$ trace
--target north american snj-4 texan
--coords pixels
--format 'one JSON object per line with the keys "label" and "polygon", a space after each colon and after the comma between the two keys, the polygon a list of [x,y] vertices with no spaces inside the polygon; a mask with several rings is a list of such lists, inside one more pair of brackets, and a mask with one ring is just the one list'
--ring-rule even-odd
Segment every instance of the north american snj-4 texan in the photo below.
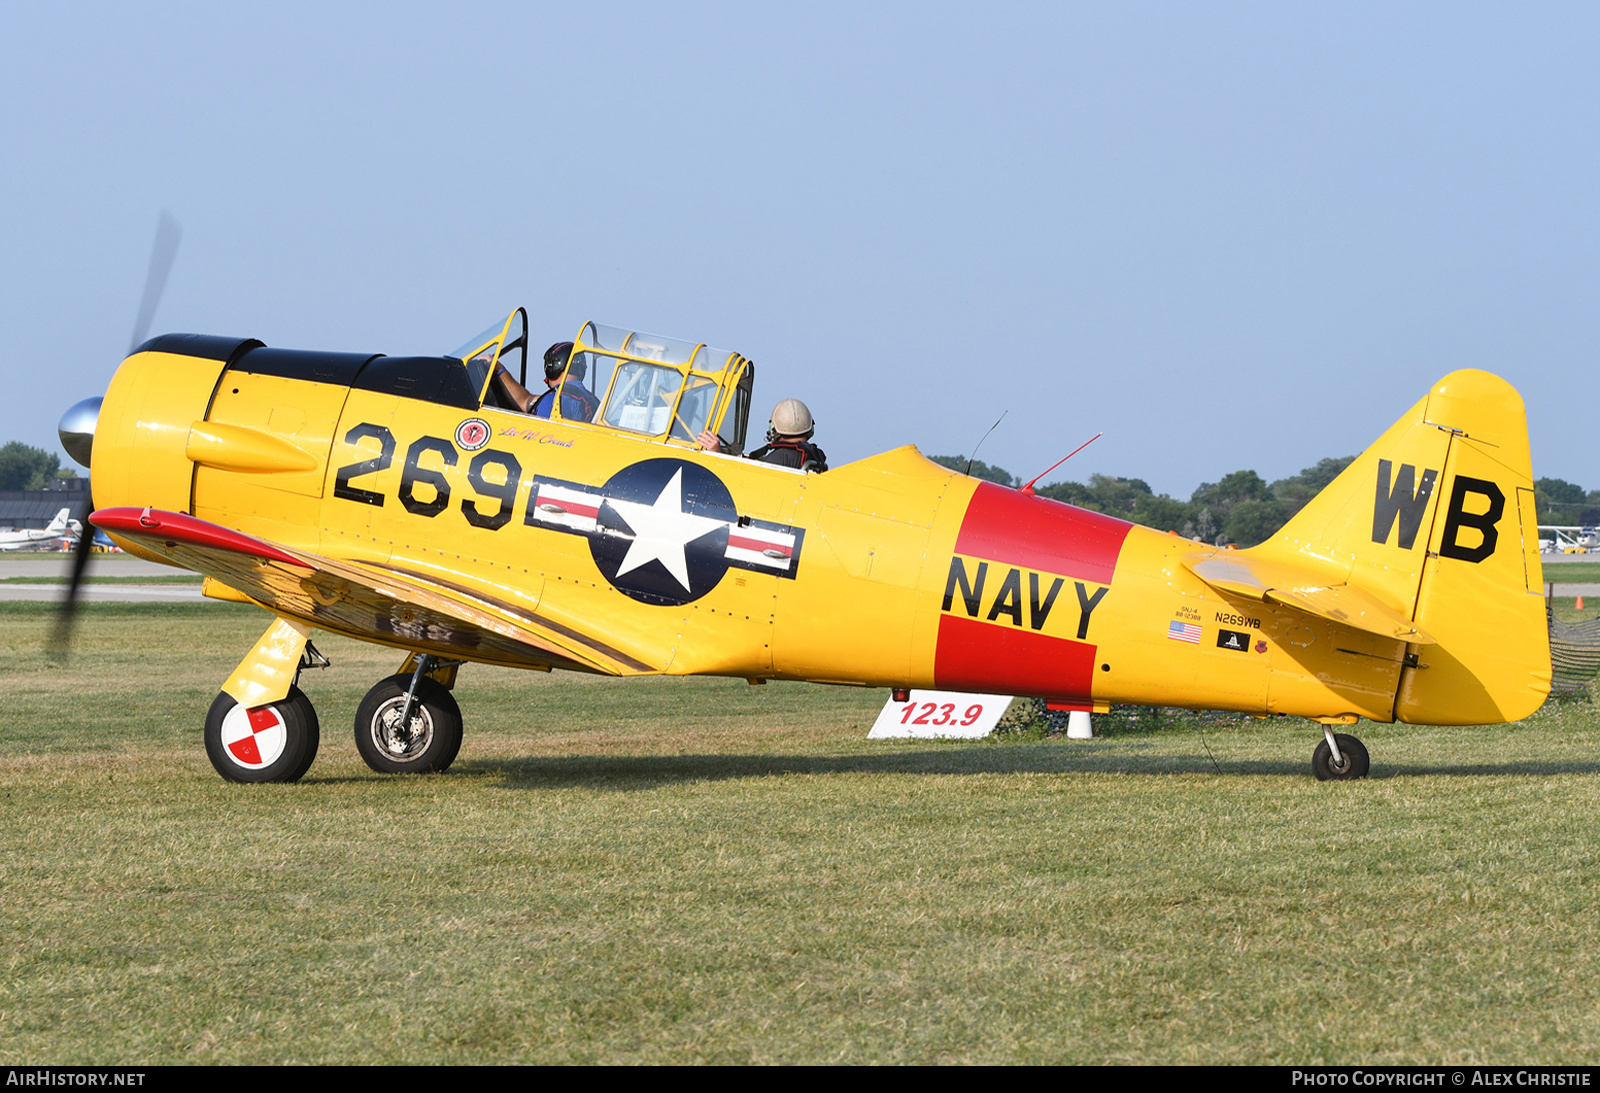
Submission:
{"label": "north american snj-4 texan", "polygon": [[[204,723],[207,750],[220,775],[239,782],[297,780],[313,762],[321,730],[297,678],[319,656],[310,637],[320,629],[401,650],[396,674],[375,684],[356,714],[355,741],[377,771],[441,771],[460,748],[463,720],[450,690],[463,663],[616,675],[699,675],[1036,696],[1064,709],[1101,710],[1119,702],[1301,716],[1322,723],[1312,769],[1322,779],[1364,776],[1369,756],[1357,738],[1332,731],[1361,719],[1468,725],[1517,720],[1544,702],[1551,675],[1524,404],[1504,380],[1473,369],[1444,376],[1276,536],[1252,549],[1219,549],[955,473],[905,446],[815,475],[742,457],[753,399],[754,365],[736,352],[589,323],[581,326],[565,380],[593,394],[539,419],[507,407],[499,368],[527,383],[527,317],[520,311],[456,355],[392,356],[276,349],[249,338],[174,334],[147,340],[122,362],[104,396],[69,410],[61,429],[68,452],[93,469],[94,523],[128,552],[203,573],[206,595],[261,605],[272,621],[226,680]],[[722,453],[696,444],[703,429],[722,437]]]}

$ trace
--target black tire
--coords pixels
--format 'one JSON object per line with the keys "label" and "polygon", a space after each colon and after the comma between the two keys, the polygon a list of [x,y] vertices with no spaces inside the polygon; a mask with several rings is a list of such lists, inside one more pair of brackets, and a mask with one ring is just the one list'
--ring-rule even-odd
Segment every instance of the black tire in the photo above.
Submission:
{"label": "black tire", "polygon": [[416,773],[439,772],[448,768],[460,749],[463,733],[461,712],[449,690],[427,676],[418,681],[407,734],[395,731],[413,677],[408,673],[385,678],[371,689],[361,703],[355,718],[355,741],[362,758],[372,770],[385,773]]}
{"label": "black tire", "polygon": [[320,727],[312,702],[296,687],[291,687],[289,695],[282,701],[251,709],[242,708],[232,696],[220,692],[209,710],[205,726],[205,746],[212,765],[224,779],[238,783],[291,783],[299,780],[311,766],[320,745]]}
{"label": "black tire", "polygon": [[1367,749],[1358,738],[1345,734],[1334,734],[1343,762],[1342,766],[1334,763],[1331,750],[1326,739],[1317,745],[1312,758],[1313,772],[1318,780],[1352,780],[1367,777],[1371,763]]}

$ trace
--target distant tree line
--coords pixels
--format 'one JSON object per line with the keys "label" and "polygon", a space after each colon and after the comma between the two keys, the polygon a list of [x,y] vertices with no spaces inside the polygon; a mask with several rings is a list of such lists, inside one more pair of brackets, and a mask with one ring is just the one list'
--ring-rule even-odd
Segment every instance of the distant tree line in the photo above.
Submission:
{"label": "distant tree line", "polygon": [[1544,524],[1594,526],[1600,524],[1600,490],[1585,491],[1581,486],[1560,479],[1542,478],[1535,481],[1535,492],[1539,523]]}
{"label": "distant tree line", "polygon": [[13,440],[0,448],[0,490],[43,490],[52,479],[77,477],[75,470],[61,468],[58,456]]}
{"label": "distant tree line", "polygon": [[[1144,480],[1094,474],[1086,484],[1070,481],[1035,487],[1036,494],[1207,543],[1232,543],[1242,547],[1253,546],[1271,537],[1354,460],[1355,456],[1324,459],[1296,475],[1269,483],[1253,470],[1238,470],[1213,483],[1202,483],[1185,502],[1154,492]],[[1600,490],[1590,491],[1562,480],[1545,478],[1534,483],[1539,520],[1543,524],[1600,525]],[[1001,468],[973,460],[970,472],[974,477],[1017,488],[1024,483]],[[932,456],[933,462],[958,471],[966,471],[968,459],[958,456]]]}

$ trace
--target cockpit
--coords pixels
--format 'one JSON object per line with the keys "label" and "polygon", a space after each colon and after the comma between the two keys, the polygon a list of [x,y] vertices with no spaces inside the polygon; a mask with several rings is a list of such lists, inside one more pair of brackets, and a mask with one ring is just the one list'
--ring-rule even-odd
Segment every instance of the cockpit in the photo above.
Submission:
{"label": "cockpit", "polygon": [[490,328],[449,355],[462,361],[481,404],[521,413],[509,386],[496,380],[501,366],[527,391],[552,403],[540,416],[602,427],[682,445],[694,445],[702,430],[716,433],[725,452],[743,452],[753,392],[754,363],[734,352],[696,343],[588,322],[581,328],[555,395],[547,395],[542,369],[537,370],[530,387],[528,374],[529,340],[526,311],[518,309],[501,325]]}

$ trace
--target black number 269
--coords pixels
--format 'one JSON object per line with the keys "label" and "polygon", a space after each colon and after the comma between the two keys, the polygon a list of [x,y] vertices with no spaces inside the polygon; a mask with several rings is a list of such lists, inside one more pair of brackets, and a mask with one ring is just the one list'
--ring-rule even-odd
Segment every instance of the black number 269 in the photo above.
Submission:
{"label": "black number 269", "polygon": [[336,497],[381,507],[384,503],[384,496],[377,492],[351,486],[350,479],[383,471],[389,467],[392,461],[396,445],[393,435],[386,427],[368,423],[361,423],[349,430],[344,439],[345,443],[353,445],[364,439],[377,439],[381,445],[381,452],[375,457],[360,461],[341,468],[337,472],[334,493]]}
{"label": "black number 269", "polygon": [[[425,436],[412,443],[407,451],[397,497],[408,513],[428,517],[436,516],[450,505],[451,487],[445,472],[457,466],[458,452],[448,439]],[[467,478],[483,499],[498,500],[498,512],[481,513],[477,500],[468,498],[460,506],[467,521],[474,526],[496,531],[510,520],[521,476],[520,462],[510,453],[491,450],[479,453],[472,461]],[[334,491],[335,497],[381,507],[386,499],[382,493],[350,485],[353,479],[387,470],[393,462],[397,443],[389,429],[369,422],[353,426],[343,440],[353,446],[364,440],[378,440],[381,451],[375,456],[338,469]],[[495,483],[486,472],[497,467],[504,481]],[[431,454],[436,466],[422,466],[422,459]],[[418,497],[419,485],[425,496]]]}

